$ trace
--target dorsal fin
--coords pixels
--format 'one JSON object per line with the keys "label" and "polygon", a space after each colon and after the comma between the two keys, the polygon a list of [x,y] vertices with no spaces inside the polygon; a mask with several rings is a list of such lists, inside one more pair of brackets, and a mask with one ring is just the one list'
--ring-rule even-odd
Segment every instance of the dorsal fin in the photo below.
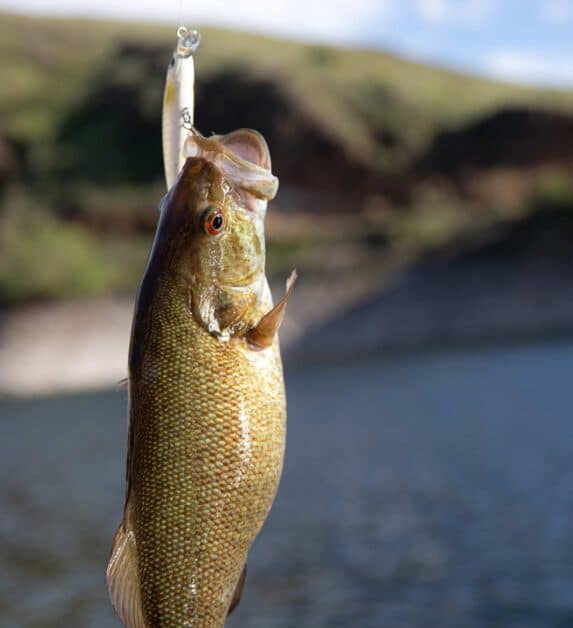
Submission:
{"label": "dorsal fin", "polygon": [[107,583],[112,603],[118,615],[127,628],[148,628],[143,615],[139,578],[137,568],[136,544],[134,532],[130,530],[125,517],[116,533],[106,574]]}
{"label": "dorsal fin", "polygon": [[228,615],[230,615],[240,602],[246,578],[247,564],[245,563],[240,577],[234,592],[234,594],[228,611]]}

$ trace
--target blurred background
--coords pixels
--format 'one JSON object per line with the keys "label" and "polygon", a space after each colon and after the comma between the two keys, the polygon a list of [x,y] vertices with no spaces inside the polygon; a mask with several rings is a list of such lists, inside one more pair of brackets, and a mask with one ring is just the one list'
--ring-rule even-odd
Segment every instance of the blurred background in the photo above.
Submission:
{"label": "blurred background", "polygon": [[253,126],[267,137],[281,188],[267,215],[268,273],[276,295],[294,266],[300,274],[282,334],[289,405],[289,429],[285,470],[275,507],[252,551],[245,595],[228,626],[400,628],[565,628],[573,625],[573,478],[571,373],[573,364],[573,0],[366,0],[323,2],[124,1],[0,1],[0,626],[119,627],[106,595],[104,573],[111,540],[122,511],[126,430],[126,392],[116,385],[124,377],[134,295],[150,248],[164,187],[159,129],[163,83],[179,21],[202,30],[203,40],[197,56],[196,126],[205,134]]}

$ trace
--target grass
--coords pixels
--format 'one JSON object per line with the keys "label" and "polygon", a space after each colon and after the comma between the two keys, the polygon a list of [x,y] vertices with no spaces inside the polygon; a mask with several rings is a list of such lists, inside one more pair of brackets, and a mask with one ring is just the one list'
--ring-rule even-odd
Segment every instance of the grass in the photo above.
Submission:
{"label": "grass", "polygon": [[29,206],[29,199],[12,198],[9,209],[0,216],[0,303],[14,303],[36,299],[59,298],[119,292],[133,289],[143,271],[150,242],[150,237],[140,236],[127,239],[111,235],[96,235],[85,228],[58,220],[48,212]]}
{"label": "grass", "polygon": [[[502,105],[527,103],[537,106],[573,108],[573,92],[520,87],[481,79],[405,60],[389,54],[366,50],[343,50],[273,39],[256,35],[202,28],[203,42],[197,57],[197,74],[204,77],[239,62],[253,74],[273,78],[293,101],[294,105],[304,110],[352,153],[359,155],[373,150],[371,132],[373,127],[389,126],[398,132],[416,136],[408,142],[423,141],[432,127],[454,126]],[[163,46],[167,60],[174,43],[174,28],[166,26],[71,19],[34,18],[3,14],[0,20],[0,125],[12,135],[37,145],[49,140],[63,112],[82,99],[89,88],[95,70],[124,41],[134,41]],[[415,120],[414,114],[425,121],[411,128],[407,122]]]}

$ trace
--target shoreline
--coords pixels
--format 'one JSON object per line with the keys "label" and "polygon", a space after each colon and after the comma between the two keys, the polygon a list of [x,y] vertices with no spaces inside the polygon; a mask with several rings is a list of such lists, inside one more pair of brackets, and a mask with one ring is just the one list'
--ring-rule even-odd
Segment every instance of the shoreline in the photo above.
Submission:
{"label": "shoreline", "polygon": [[[131,325],[135,298],[119,296],[93,299],[82,299],[14,307],[0,313],[0,398],[26,397],[112,388],[127,376],[127,365]],[[320,325],[333,313],[339,313],[369,293],[369,284],[344,281],[338,284],[308,280],[298,282],[288,306],[288,313],[280,332],[282,350],[286,352],[303,337],[310,326]],[[271,288],[276,301],[284,293],[283,280],[272,283]]]}
{"label": "shoreline", "polygon": [[[281,342],[286,368],[351,359],[367,359],[438,350],[453,350],[464,347],[499,346],[573,338],[573,265],[561,263],[472,262],[452,264],[436,264],[404,271],[385,286],[364,280],[302,280],[295,289],[281,333]],[[14,308],[0,313],[0,398],[16,398],[114,388],[126,375],[133,300],[127,296],[98,299],[67,301]],[[282,293],[283,283],[276,282],[272,286],[275,297]]]}

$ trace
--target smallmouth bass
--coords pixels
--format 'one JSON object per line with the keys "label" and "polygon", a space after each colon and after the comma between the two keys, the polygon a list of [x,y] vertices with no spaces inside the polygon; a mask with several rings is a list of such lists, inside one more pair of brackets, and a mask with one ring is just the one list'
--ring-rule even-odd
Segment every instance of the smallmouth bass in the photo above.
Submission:
{"label": "smallmouth bass", "polygon": [[107,571],[108,588],[116,611],[127,627],[221,627],[240,597],[248,552],[272,505],[281,474],[285,444],[286,404],[281,360],[277,333],[297,273],[291,274],[284,297],[273,307],[265,272],[264,216],[267,202],[276,191],[277,180],[271,173],[269,152],[265,141],[256,131],[244,130],[207,139],[195,134],[188,139],[186,164],[161,204],[161,214],[150,258],[138,294],[133,322],[129,362],[129,425],[125,514],[116,534]]}

